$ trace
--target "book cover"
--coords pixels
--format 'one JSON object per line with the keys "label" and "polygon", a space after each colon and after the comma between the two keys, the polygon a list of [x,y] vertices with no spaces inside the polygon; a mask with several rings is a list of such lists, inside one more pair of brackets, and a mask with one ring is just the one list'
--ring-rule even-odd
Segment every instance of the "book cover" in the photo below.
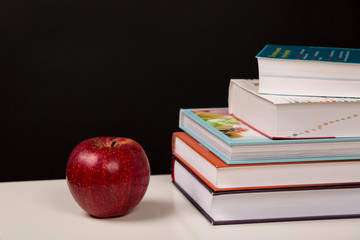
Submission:
{"label": "book cover", "polygon": [[[251,189],[227,191],[215,191],[204,182],[194,173],[188,168],[180,162],[175,161],[172,171],[172,175],[173,183],[209,222],[214,225],[255,223],[314,220],[356,218],[360,217],[359,210],[355,210],[354,205],[358,199],[360,184],[348,185],[307,187],[260,189]],[[329,198],[333,202],[327,206],[328,202],[322,202],[322,198]],[[248,201],[242,202],[242,194]],[[288,194],[295,196],[286,200]],[[302,209],[300,213],[296,213],[295,209]],[[297,201],[297,193],[302,201]],[[322,204],[322,208],[314,207],[320,204]],[[263,204],[260,211],[258,204]],[[253,211],[249,208],[259,209]],[[311,196],[314,192],[314,198]],[[248,196],[254,200],[248,199]],[[281,203],[285,201],[287,204]],[[284,205],[284,209],[280,208]],[[215,212],[213,208],[217,208]],[[339,197],[334,198],[335,195]],[[238,201],[235,199],[239,197]],[[290,206],[295,203],[293,207]]]}
{"label": "book cover", "polygon": [[260,58],[280,59],[293,60],[319,61],[327,62],[356,64],[360,64],[360,49],[342,48],[321,47],[301,46],[293,46],[281,45],[267,44],[259,54],[255,57]]}
{"label": "book cover", "polygon": [[184,120],[181,116],[183,114],[190,118],[197,123],[230,146],[240,145],[247,144],[268,144],[272,142],[269,138],[252,129],[241,121],[230,115],[227,108],[202,108],[200,109],[181,109],[180,112],[180,128],[187,132],[194,137],[197,138],[184,124]]}
{"label": "book cover", "polygon": [[[183,114],[190,118],[198,124],[230,146],[248,145],[279,144],[286,144],[320,142],[337,142],[360,141],[360,137],[356,138],[308,138],[304,139],[300,138],[290,139],[277,139],[275,140],[261,133],[230,114],[228,108],[199,108],[195,109],[181,109],[179,114]],[[180,128],[202,143],[203,141],[194,133],[184,125],[180,115]],[[341,119],[335,119],[335,122],[342,121],[346,121]],[[360,116],[354,116],[359,118]]]}
{"label": "book cover", "polygon": [[[228,164],[245,164],[271,162],[289,162],[312,161],[322,161],[352,159],[360,159],[360,138],[324,138],[302,139],[271,139],[260,133],[239,120],[230,115],[227,108],[197,108],[195,109],[180,109],[180,116],[179,127]],[[253,148],[243,153],[236,155],[237,148],[240,152],[243,147]],[[334,145],[327,147],[322,154],[320,150],[327,146],[327,144]],[[307,147],[309,151],[308,154],[304,154]],[[267,148],[268,152],[258,150],[265,150],[263,149]]]}

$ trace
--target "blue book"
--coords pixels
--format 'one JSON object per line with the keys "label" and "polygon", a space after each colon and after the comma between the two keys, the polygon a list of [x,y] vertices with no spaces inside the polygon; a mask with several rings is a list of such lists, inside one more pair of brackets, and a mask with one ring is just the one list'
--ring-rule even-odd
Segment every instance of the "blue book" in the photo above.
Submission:
{"label": "blue book", "polygon": [[360,97],[360,49],[319,47],[295,46],[277,45],[267,44],[256,57],[258,61],[259,69],[259,78],[260,82],[259,93],[294,95],[321,96],[350,97]]}
{"label": "blue book", "polygon": [[211,151],[226,163],[231,164],[273,163],[278,162],[301,162],[322,161],[349,160],[360,159],[360,138],[326,138],[304,139],[278,139],[274,140],[265,136],[251,128],[236,118],[230,115],[227,108],[202,108],[198,109],[180,109],[179,127]]}
{"label": "blue book", "polygon": [[279,45],[268,44],[264,48],[257,56],[257,58],[281,59],[311,61],[320,62],[346,63],[355,64],[360,64],[360,49],[342,48],[318,47],[294,46]]}

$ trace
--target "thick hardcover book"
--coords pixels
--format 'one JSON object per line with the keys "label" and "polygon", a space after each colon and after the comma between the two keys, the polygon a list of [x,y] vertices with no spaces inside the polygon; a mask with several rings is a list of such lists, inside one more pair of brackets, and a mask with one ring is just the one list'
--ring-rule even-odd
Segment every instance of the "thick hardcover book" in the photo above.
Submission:
{"label": "thick hardcover book", "polygon": [[272,163],[258,164],[243,164],[231,165],[227,164],[201,144],[185,132],[176,132],[173,134],[172,147],[173,155],[175,159],[185,165],[209,186],[216,191],[242,189],[269,188],[279,188],[284,187],[307,186],[334,185],[347,184],[360,184],[360,160],[343,160],[333,161]]}
{"label": "thick hardcover book", "polygon": [[281,139],[273,140],[256,131],[241,121],[230,115],[227,108],[202,108],[200,109],[181,109],[179,118],[179,127],[228,164],[245,164],[260,163],[283,162],[331,161],[332,160],[341,160],[360,159],[360,138],[330,138],[308,139]]}
{"label": "thick hardcover book", "polygon": [[318,47],[296,46],[275,45],[269,44],[256,56],[259,64],[260,93],[295,95],[329,96],[348,97],[360,97],[360,49]]}
{"label": "thick hardcover book", "polygon": [[360,137],[360,98],[343,98],[321,97],[298,97],[286,95],[276,95],[260,94],[258,90],[259,82],[258,80],[235,79],[230,81],[229,92],[229,112],[249,125],[266,135],[272,138],[317,138],[340,137]]}
{"label": "thick hardcover book", "polygon": [[329,219],[356,218],[360,218],[360,185],[350,185],[309,187],[261,189],[223,191],[215,191],[207,185],[188,168],[180,162],[174,160],[173,171],[173,181],[175,185],[213,225],[273,222]]}

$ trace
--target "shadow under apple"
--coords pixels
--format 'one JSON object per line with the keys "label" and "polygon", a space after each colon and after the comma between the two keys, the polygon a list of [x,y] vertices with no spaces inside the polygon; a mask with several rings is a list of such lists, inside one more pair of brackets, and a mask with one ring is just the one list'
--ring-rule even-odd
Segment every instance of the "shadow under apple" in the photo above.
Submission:
{"label": "shadow under apple", "polygon": [[107,218],[95,218],[101,221],[117,222],[130,221],[144,221],[152,219],[156,219],[166,217],[166,216],[171,214],[171,212],[175,210],[172,204],[168,202],[164,201],[158,201],[143,199],[131,212],[126,215],[122,216]]}

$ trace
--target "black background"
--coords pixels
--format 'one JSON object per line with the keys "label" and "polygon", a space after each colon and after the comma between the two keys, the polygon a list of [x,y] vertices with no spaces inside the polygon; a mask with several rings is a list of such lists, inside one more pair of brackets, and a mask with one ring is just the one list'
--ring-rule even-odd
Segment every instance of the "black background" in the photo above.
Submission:
{"label": "black background", "polygon": [[259,1],[223,0],[166,0],[152,1],[120,0],[116,1],[2,0],[0,4],[0,72],[2,99],[0,181],[9,181],[64,178],[66,161],[72,149],[82,140],[97,136],[119,136],[132,138],[143,146],[149,158],[153,174],[170,173],[171,133],[178,130],[178,114],[180,108],[211,107],[226,107],[228,86],[230,78],[258,78],[255,55],[268,43],[277,44],[360,48],[359,25],[360,1]]}

